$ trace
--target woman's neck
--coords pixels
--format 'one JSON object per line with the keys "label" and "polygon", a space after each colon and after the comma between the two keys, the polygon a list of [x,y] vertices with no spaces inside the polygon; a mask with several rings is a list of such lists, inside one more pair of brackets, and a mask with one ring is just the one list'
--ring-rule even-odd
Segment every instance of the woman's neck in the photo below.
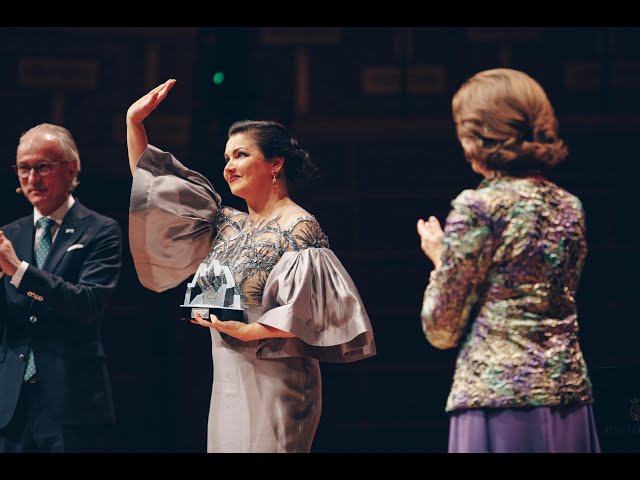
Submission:
{"label": "woman's neck", "polygon": [[516,171],[491,171],[490,175],[485,175],[485,178],[518,178],[522,179],[526,178],[537,179],[544,179],[545,177],[540,170],[520,170]]}
{"label": "woman's neck", "polygon": [[279,195],[281,196],[271,195],[266,201],[259,205],[255,205],[248,204],[248,213],[252,223],[257,223],[270,218],[276,213],[290,203],[290,198],[286,195]]}
{"label": "woman's neck", "polygon": [[484,165],[474,160],[472,163],[472,167],[473,171],[481,175],[486,179],[509,177],[518,178],[538,178],[542,179],[545,178],[541,171],[536,169],[527,169],[511,171],[495,170],[489,169]]}

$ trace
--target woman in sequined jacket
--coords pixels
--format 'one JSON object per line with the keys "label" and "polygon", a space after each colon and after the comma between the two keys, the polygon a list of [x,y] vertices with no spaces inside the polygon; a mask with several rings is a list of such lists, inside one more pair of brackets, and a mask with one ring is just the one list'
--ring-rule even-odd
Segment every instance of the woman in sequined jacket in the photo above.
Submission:
{"label": "woman in sequined jacket", "polygon": [[473,171],[485,177],[476,189],[463,191],[453,202],[443,231],[437,218],[419,219],[417,226],[423,252],[434,264],[424,296],[420,319],[428,342],[440,349],[459,348],[452,385],[445,408],[450,415],[449,452],[600,452],[592,407],[592,387],[579,342],[575,295],[587,251],[584,214],[580,199],[545,178],[545,172],[566,158],[567,148],[557,134],[557,119],[542,86],[525,73],[509,69],[494,69],[480,72],[466,81],[451,100],[458,138]]}

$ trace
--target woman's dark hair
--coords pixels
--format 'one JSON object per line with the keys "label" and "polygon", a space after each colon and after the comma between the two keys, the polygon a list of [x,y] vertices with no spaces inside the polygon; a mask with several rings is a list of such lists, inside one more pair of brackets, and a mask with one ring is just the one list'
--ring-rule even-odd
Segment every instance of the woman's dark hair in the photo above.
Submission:
{"label": "woman's dark hair", "polygon": [[282,157],[285,161],[283,166],[287,183],[306,183],[314,179],[318,170],[317,166],[313,163],[308,152],[303,149],[289,133],[286,127],[279,123],[272,121],[241,120],[232,124],[228,131],[228,138],[236,134],[247,133],[252,136],[256,144],[268,161],[277,157]]}
{"label": "woman's dark hair", "polygon": [[454,96],[452,102],[453,117],[456,123],[458,139],[469,139],[469,146],[465,151],[468,160],[474,159],[492,170],[515,172],[521,170],[551,168],[564,160],[568,153],[567,147],[558,135],[558,124],[553,108],[543,88],[532,78],[523,72],[511,69],[500,68],[488,70],[478,73],[466,81]]}

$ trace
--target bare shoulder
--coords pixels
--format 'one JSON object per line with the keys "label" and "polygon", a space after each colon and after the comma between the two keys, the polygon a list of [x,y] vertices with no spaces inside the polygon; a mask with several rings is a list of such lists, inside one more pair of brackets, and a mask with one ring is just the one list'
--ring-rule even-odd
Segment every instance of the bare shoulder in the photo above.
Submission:
{"label": "bare shoulder", "polygon": [[225,216],[231,219],[241,219],[247,216],[247,213],[228,206],[223,206],[220,210],[221,213]]}
{"label": "bare shoulder", "polygon": [[310,213],[306,210],[297,204],[291,202],[281,213],[280,220],[279,222],[281,226],[286,227],[290,226],[292,222],[295,222],[299,219],[307,219],[315,221],[315,217]]}

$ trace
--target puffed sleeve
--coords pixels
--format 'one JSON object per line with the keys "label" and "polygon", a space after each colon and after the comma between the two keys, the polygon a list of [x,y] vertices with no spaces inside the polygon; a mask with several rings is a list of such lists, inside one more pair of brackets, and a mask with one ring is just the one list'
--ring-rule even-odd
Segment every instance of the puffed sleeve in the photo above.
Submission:
{"label": "puffed sleeve", "polygon": [[215,231],[214,219],[220,207],[220,198],[208,180],[200,174],[187,168],[172,155],[148,144],[138,163],[133,178],[129,214],[129,239],[131,252],[138,277],[143,286],[153,291],[160,292],[176,286],[194,273],[201,262],[209,252]]}
{"label": "puffed sleeve", "polygon": [[267,280],[263,293],[263,314],[258,322],[295,334],[298,338],[272,338],[258,341],[258,358],[300,357],[305,356],[328,362],[351,362],[375,355],[376,351],[371,323],[354,282],[335,254],[329,248],[309,248],[303,250],[286,252],[272,270]]}

